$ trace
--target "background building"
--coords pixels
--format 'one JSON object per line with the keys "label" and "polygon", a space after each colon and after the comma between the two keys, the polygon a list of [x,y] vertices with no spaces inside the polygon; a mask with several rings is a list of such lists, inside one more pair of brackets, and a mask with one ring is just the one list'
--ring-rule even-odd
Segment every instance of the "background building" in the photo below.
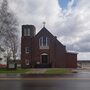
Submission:
{"label": "background building", "polygon": [[6,53],[4,49],[0,46],[0,68],[2,68],[6,67],[7,61]]}
{"label": "background building", "polygon": [[90,60],[80,60],[76,62],[78,63],[77,64],[79,68],[86,69],[90,69]]}

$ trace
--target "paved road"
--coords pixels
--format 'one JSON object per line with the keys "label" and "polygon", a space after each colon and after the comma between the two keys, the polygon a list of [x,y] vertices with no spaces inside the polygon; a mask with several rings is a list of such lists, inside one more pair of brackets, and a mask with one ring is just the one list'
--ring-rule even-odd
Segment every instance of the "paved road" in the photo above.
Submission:
{"label": "paved road", "polygon": [[[29,77],[25,77],[23,78],[18,74],[16,77],[14,76],[16,75],[9,75],[9,79],[8,76],[6,75],[8,77],[3,78],[0,78],[0,90],[90,90],[90,72],[81,72],[79,73],[78,73],[70,75],[65,76],[65,74],[63,77],[63,75],[59,77],[48,77],[42,78],[44,77],[40,78],[34,78],[27,76]],[[13,77],[15,77],[16,78],[12,78]]]}
{"label": "paved road", "polygon": [[79,80],[75,79],[77,80],[73,79],[72,80],[70,79],[71,80],[67,79],[66,80],[64,79],[60,79],[62,80],[58,79],[60,80],[55,79],[57,80],[0,80],[0,90],[90,90],[90,80]]}

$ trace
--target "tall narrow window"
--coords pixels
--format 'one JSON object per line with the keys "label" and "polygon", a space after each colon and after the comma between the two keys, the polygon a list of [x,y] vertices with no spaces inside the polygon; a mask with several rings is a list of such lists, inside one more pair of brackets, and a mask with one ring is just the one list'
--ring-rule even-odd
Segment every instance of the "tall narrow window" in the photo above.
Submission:
{"label": "tall narrow window", "polygon": [[26,36],[27,35],[26,30],[25,28],[24,30],[24,36]]}
{"label": "tall narrow window", "polygon": [[48,49],[49,47],[49,41],[48,37],[41,37],[39,40],[39,45],[40,49]]}
{"label": "tall narrow window", "polygon": [[42,46],[42,38],[40,38],[39,41],[39,46]]}
{"label": "tall narrow window", "polygon": [[46,42],[47,43],[46,41],[48,40],[46,40],[47,38],[48,37],[43,37],[43,46],[47,46]]}
{"label": "tall narrow window", "polygon": [[29,65],[29,60],[27,58],[25,61],[26,66],[27,65]]}
{"label": "tall narrow window", "polygon": [[30,28],[25,28],[24,31],[24,36],[30,36]]}
{"label": "tall narrow window", "polygon": [[30,28],[28,28],[27,31],[27,36],[30,36]]}

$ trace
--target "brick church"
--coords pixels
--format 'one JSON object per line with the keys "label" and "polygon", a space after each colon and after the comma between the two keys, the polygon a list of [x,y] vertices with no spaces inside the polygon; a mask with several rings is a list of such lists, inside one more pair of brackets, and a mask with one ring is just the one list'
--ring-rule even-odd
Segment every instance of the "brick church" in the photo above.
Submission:
{"label": "brick church", "polygon": [[21,64],[22,68],[76,68],[77,66],[77,54],[75,53],[70,53],[66,51],[66,46],[65,46],[60,42],[57,40],[56,36],[52,35],[45,27],[44,25],[43,27],[36,35],[36,29],[34,25],[22,25],[22,30],[21,45]]}

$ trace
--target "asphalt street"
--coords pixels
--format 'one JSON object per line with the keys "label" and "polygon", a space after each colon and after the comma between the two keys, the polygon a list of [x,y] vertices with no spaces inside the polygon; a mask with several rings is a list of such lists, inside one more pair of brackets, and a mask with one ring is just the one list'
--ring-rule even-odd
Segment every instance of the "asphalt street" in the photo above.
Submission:
{"label": "asphalt street", "polygon": [[75,74],[57,77],[44,77],[38,78],[28,77],[30,76],[22,78],[21,76],[17,75],[17,77],[13,76],[15,77],[13,79],[11,74],[11,78],[10,75],[8,79],[8,76],[3,78],[2,79],[0,75],[0,90],[90,90],[90,72],[81,72],[79,73],[75,73]]}
{"label": "asphalt street", "polygon": [[65,79],[67,80],[63,79],[65,80],[61,79],[62,80],[58,79],[60,80],[55,79],[57,80],[0,80],[0,90],[90,90],[90,80],[77,80],[73,79],[71,80],[67,79],[69,80]]}

